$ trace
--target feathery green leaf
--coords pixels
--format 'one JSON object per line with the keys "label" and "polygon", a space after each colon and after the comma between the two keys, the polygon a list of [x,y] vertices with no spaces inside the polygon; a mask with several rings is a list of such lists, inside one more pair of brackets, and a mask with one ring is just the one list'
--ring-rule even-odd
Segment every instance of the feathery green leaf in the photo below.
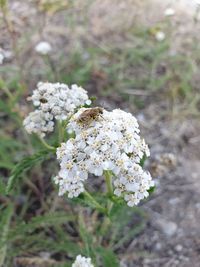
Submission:
{"label": "feathery green leaf", "polygon": [[27,171],[40,162],[44,161],[49,155],[49,151],[45,150],[42,150],[35,154],[24,158],[16,165],[12,171],[7,184],[6,192],[7,194],[11,191],[14,186],[15,183],[18,182],[19,179],[24,172]]}

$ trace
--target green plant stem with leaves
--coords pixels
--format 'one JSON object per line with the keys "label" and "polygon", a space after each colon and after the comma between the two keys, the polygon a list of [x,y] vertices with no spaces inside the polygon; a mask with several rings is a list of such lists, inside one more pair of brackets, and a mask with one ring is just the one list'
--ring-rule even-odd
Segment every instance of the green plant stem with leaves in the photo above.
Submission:
{"label": "green plant stem with leaves", "polygon": [[106,184],[107,194],[107,198],[106,215],[103,220],[103,222],[100,230],[102,237],[99,239],[102,240],[103,236],[105,236],[108,230],[112,223],[110,217],[110,213],[114,204],[112,200],[111,199],[113,195],[112,175],[112,172],[110,171],[104,171],[104,173]]}
{"label": "green plant stem with leaves", "polygon": [[55,151],[56,153],[56,147],[54,147],[48,144],[43,138],[39,137],[39,138],[41,142],[44,147],[51,151]]}
{"label": "green plant stem with leaves", "polygon": [[107,202],[107,213],[109,214],[112,208],[113,204],[113,201],[112,203],[111,199],[113,195],[113,191],[112,178],[112,172],[110,171],[106,171],[104,172],[106,184],[107,190],[108,201]]}
{"label": "green plant stem with leaves", "polygon": [[65,125],[61,122],[63,121],[58,121],[58,139],[59,143],[62,143],[64,140],[65,128],[67,127],[62,127]]}
{"label": "green plant stem with leaves", "polygon": [[[98,196],[92,195],[86,190],[76,199],[72,203],[86,203],[91,210],[83,208],[85,207],[79,207],[78,217],[69,215],[66,216],[66,229],[69,229],[69,234],[63,242],[67,242],[71,248],[71,253],[75,250],[75,254],[71,254],[74,258],[79,253],[92,258],[93,262],[95,263],[95,267],[99,267],[100,262],[104,262],[102,266],[119,267],[119,262],[114,252],[114,244],[118,246],[123,245],[126,240],[130,238],[130,235],[124,236],[124,240],[118,233],[122,233],[123,224],[124,226],[130,218],[130,213],[127,213],[127,209],[122,206],[120,201],[115,200],[113,193],[113,175],[112,171],[104,171],[103,175],[105,179],[106,191],[102,196]],[[12,172],[7,185],[6,192],[9,195],[16,184],[21,178],[25,178],[26,182],[31,177],[25,176],[25,172],[31,171],[31,168],[47,159],[56,153],[57,148],[47,143],[45,139],[38,137],[42,145],[45,149],[38,152],[28,157],[26,157],[19,163],[15,167]],[[57,145],[74,137],[74,135],[65,133],[68,121],[61,123],[59,121],[57,128],[57,133],[56,138],[53,143]],[[55,228],[57,235],[62,237],[66,235],[58,221],[58,224]],[[72,230],[73,232],[75,227],[79,234],[78,239],[82,241],[79,245],[74,240],[74,236],[70,236]],[[16,237],[23,226],[24,228],[23,221],[16,229]],[[39,224],[30,222],[26,227],[33,227],[39,227]],[[44,210],[46,210],[48,216],[48,207],[41,202]],[[122,215],[125,221],[122,223],[117,219]],[[7,246],[2,248],[4,255],[6,254]],[[141,230],[140,224],[134,233]],[[46,217],[42,215],[40,219],[38,216],[39,221],[44,219]],[[26,240],[26,233],[20,235]],[[91,218],[89,220],[86,215],[90,214]],[[51,244],[52,241],[47,240],[47,244]],[[70,221],[73,225],[73,227],[67,223]],[[4,262],[7,256],[3,256],[3,260]],[[96,216],[96,225],[93,221]],[[54,220],[53,213],[49,213],[52,214],[52,220]],[[56,245],[62,247],[61,243]],[[61,216],[61,221],[63,224],[63,219]],[[122,242],[118,244],[116,240]],[[57,223],[57,218],[54,219]],[[107,244],[105,248],[105,243]]]}
{"label": "green plant stem with leaves", "polygon": [[107,214],[107,210],[100,204],[96,201],[94,197],[87,191],[85,189],[84,194],[84,196],[89,200],[91,201],[92,206],[93,206],[98,210],[102,212],[103,214]]}
{"label": "green plant stem with leaves", "polygon": [[43,55],[43,57],[44,61],[48,68],[50,73],[49,74],[50,77],[53,77],[54,82],[55,81],[59,80],[58,73],[55,65],[53,61],[49,55],[48,53],[47,55]]}

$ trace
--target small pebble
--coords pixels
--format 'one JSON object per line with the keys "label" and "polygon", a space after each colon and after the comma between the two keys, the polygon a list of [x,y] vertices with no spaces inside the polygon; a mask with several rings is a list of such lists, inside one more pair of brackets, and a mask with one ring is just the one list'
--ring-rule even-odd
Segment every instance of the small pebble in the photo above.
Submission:
{"label": "small pebble", "polygon": [[177,252],[181,252],[183,248],[183,246],[179,244],[177,245],[176,245],[175,249]]}

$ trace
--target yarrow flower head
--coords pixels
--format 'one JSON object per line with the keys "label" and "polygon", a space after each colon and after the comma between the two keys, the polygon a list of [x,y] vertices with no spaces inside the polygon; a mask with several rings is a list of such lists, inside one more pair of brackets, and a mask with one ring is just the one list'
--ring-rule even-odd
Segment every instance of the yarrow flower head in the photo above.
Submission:
{"label": "yarrow flower head", "polygon": [[67,142],[62,144],[57,150],[57,157],[60,162],[60,170],[58,176],[55,177],[55,183],[59,185],[59,196],[67,192],[69,198],[77,197],[80,193],[84,192],[84,183],[87,179],[89,173],[98,176],[102,176],[105,171],[110,171],[113,175],[114,195],[124,198],[129,206],[133,206],[139,203],[143,198],[148,196],[148,191],[154,184],[150,174],[142,169],[140,162],[144,155],[148,156],[150,155],[148,147],[143,139],[140,138],[140,132],[138,123],[135,117],[130,114],[119,109],[116,109],[110,112],[103,110],[101,114],[93,118],[81,121],[79,118],[85,114],[89,117],[93,109],[82,108],[71,117],[67,130],[75,133],[75,138],[71,138]]}
{"label": "yarrow flower head", "polygon": [[47,42],[43,41],[41,42],[40,42],[36,45],[35,50],[36,52],[42,55],[46,55],[50,53],[52,49],[51,45]]}
{"label": "yarrow flower head", "polygon": [[155,35],[156,40],[160,42],[161,42],[166,38],[165,33],[161,31],[157,31]]}
{"label": "yarrow flower head", "polygon": [[94,267],[94,266],[91,261],[91,258],[87,258],[80,255],[79,254],[76,258],[75,262],[72,264],[72,267]]}
{"label": "yarrow flower head", "polygon": [[67,120],[74,112],[77,107],[82,106],[86,104],[88,105],[92,102],[88,99],[87,91],[80,87],[74,84],[69,88],[66,84],[60,83],[49,83],[39,82],[36,89],[33,91],[33,95],[28,100],[32,100],[33,104],[37,109],[28,116],[24,121],[24,125],[26,130],[30,133],[34,132],[44,137],[46,133],[53,131],[54,127],[54,120],[58,120],[60,121]]}
{"label": "yarrow flower head", "polygon": [[164,13],[165,16],[171,16],[175,15],[175,10],[172,8],[167,8]]}
{"label": "yarrow flower head", "polygon": [[26,117],[23,123],[25,128],[28,133],[35,133],[42,137],[44,137],[46,133],[51,132],[52,132],[54,128],[53,115],[48,112],[45,113],[40,110],[35,110],[35,111],[30,113],[29,116]]}

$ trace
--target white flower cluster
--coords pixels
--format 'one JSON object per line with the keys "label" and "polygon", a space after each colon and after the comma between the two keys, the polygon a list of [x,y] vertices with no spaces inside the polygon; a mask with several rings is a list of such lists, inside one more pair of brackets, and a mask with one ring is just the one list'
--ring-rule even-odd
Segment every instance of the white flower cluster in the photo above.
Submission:
{"label": "white flower cluster", "polygon": [[53,131],[54,127],[54,120],[61,120],[59,121],[67,120],[74,112],[76,108],[86,104],[91,104],[91,102],[88,98],[87,91],[80,87],[74,84],[69,88],[66,84],[57,83],[39,82],[36,89],[33,91],[33,95],[28,100],[32,100],[34,105],[38,109],[33,112],[32,111],[24,121],[24,126],[28,133],[36,133],[42,137],[44,137],[46,133]]}
{"label": "white flower cluster", "polygon": [[75,262],[72,264],[72,267],[94,267],[94,266],[91,261],[91,258],[87,258],[80,255],[79,254],[76,258]]}
{"label": "white flower cluster", "polygon": [[155,35],[156,40],[160,42],[161,42],[166,38],[165,33],[161,31],[157,31]]}
{"label": "white flower cluster", "polygon": [[164,13],[164,15],[169,17],[170,16],[176,15],[175,14],[175,10],[172,8],[167,8]]}
{"label": "white flower cluster", "polygon": [[69,139],[66,143],[62,143],[61,147],[57,149],[57,157],[60,162],[60,170],[58,175],[55,179],[55,183],[59,185],[59,196],[67,192],[69,198],[77,197],[80,193],[84,191],[84,182],[88,177],[88,172],[97,176],[102,176],[104,171],[111,171],[113,175],[114,194],[119,197],[123,197],[129,206],[137,205],[141,199],[148,196],[148,191],[154,184],[150,174],[144,171],[139,164],[144,155],[149,156],[149,150],[144,140],[140,138],[139,133],[140,132],[138,123],[135,117],[130,114],[119,109],[116,109],[111,112],[104,110],[96,119],[92,120],[89,124],[80,122],[77,120],[82,112],[89,109],[82,108],[77,113],[73,115],[68,126],[68,130],[75,132],[76,137]]}
{"label": "white flower cluster", "polygon": [[50,112],[45,113],[40,110],[35,110],[35,111],[30,113],[29,116],[26,117],[23,123],[26,130],[29,134],[34,133],[38,134],[39,136],[44,137],[46,133],[51,132],[52,132],[54,128],[53,115],[49,113]]}
{"label": "white flower cluster", "polygon": [[39,42],[35,47],[35,51],[40,54],[42,55],[46,55],[50,53],[52,49],[51,45],[47,42],[43,41],[41,42]]}

